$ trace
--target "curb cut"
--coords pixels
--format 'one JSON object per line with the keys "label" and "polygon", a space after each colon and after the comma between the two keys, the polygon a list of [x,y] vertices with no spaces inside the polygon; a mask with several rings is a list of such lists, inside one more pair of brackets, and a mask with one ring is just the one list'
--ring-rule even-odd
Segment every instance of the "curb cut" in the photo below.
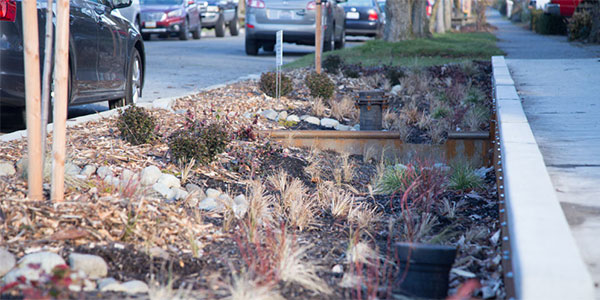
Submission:
{"label": "curb cut", "polygon": [[557,197],[541,153],[523,110],[521,102],[503,56],[492,57],[494,99],[496,103],[501,159],[504,177],[504,189],[510,238],[512,267],[514,274],[516,299],[532,300],[543,299],[549,300],[576,299],[581,300],[594,299],[593,282],[573,237]]}
{"label": "curb cut", "polygon": [[[156,99],[151,102],[147,102],[137,103],[138,106],[150,109],[161,109],[172,110],[171,108],[173,104],[177,99],[224,87],[230,84],[245,80],[256,79],[260,78],[260,73],[254,73],[238,77],[238,78],[224,83],[212,85],[198,90],[191,94],[180,96],[161,99]],[[66,128],[91,121],[95,121],[107,118],[109,118],[118,113],[118,109],[114,109],[70,119],[67,119]],[[27,137],[27,130],[25,129],[0,136],[0,142],[7,142]],[[47,128],[47,132],[51,132],[53,129],[53,124],[48,124]],[[127,106],[121,108],[127,108]]]}

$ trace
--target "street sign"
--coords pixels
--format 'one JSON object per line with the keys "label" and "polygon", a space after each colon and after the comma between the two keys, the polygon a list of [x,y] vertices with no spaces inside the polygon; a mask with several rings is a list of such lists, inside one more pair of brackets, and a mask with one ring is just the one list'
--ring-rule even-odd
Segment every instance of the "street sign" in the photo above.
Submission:
{"label": "street sign", "polygon": [[276,55],[276,66],[279,67],[283,65],[283,30],[280,30],[276,32],[276,43],[275,47]]}

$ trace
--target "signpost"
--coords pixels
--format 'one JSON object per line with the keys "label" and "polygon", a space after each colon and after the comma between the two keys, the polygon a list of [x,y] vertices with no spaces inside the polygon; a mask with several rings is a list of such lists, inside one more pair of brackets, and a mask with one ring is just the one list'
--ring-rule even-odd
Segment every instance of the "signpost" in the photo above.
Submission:
{"label": "signpost", "polygon": [[276,58],[276,71],[277,75],[276,82],[276,96],[278,100],[280,98],[281,90],[281,68],[283,64],[283,30],[280,30],[276,32],[276,42],[275,46]]}
{"label": "signpost", "polygon": [[315,67],[316,73],[321,74],[321,64],[322,42],[322,0],[316,0],[316,21],[315,44]]}

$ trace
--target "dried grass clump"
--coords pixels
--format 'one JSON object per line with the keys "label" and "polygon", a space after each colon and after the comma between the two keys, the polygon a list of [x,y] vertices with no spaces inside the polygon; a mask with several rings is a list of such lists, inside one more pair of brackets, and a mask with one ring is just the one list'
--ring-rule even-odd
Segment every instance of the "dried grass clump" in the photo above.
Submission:
{"label": "dried grass clump", "polygon": [[380,256],[375,249],[371,248],[368,243],[360,241],[360,242],[350,244],[346,252],[346,257],[347,263],[354,264],[359,264],[370,265],[374,260],[379,260]]}
{"label": "dried grass clump", "polygon": [[348,219],[351,223],[356,225],[358,229],[368,229],[372,227],[375,223],[375,222],[381,218],[381,213],[379,213],[377,207],[372,206],[366,203],[360,203],[359,205],[355,205],[349,212]]}
{"label": "dried grass clump", "polygon": [[345,118],[349,119],[354,122],[358,121],[359,114],[358,109],[356,109],[354,101],[348,96],[344,96],[340,101],[332,100],[329,102],[331,109],[331,116],[340,121],[344,121]]}
{"label": "dried grass clump", "polygon": [[251,279],[247,273],[245,273],[240,276],[233,275],[232,284],[229,286],[230,296],[224,299],[233,300],[247,300],[251,299],[256,300],[286,300],[275,288],[275,283],[260,284],[260,280],[255,279]]}
{"label": "dried grass clump", "polygon": [[464,116],[464,126],[471,131],[480,131],[482,126],[485,122],[489,120],[489,111],[487,108],[480,105],[474,105],[468,110]]}
{"label": "dried grass clump", "polygon": [[318,97],[313,97],[310,102],[311,111],[314,116],[321,117],[327,117],[326,112],[327,108],[322,98]]}
{"label": "dried grass clump", "polygon": [[444,119],[439,119],[441,120],[432,120],[430,124],[429,123],[428,134],[430,136],[432,144],[443,144],[447,137],[447,134],[450,128],[450,126],[448,122]]}
{"label": "dried grass clump", "polygon": [[329,205],[328,207],[331,214],[334,218],[339,219],[347,218],[354,206],[355,201],[355,197],[350,193],[346,191],[339,189],[334,188],[330,188],[326,195]]}
{"label": "dried grass clump", "polygon": [[307,192],[308,190],[300,180],[296,178],[291,179],[283,170],[268,178],[269,182],[279,191],[277,208],[279,215],[284,218],[289,226],[303,230],[315,222],[315,218],[317,203],[314,197],[310,196]]}

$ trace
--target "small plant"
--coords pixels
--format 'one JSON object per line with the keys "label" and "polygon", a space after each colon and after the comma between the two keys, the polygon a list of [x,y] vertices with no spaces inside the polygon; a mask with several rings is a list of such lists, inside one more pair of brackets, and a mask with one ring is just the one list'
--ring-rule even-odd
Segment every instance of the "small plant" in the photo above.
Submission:
{"label": "small plant", "polygon": [[487,108],[480,105],[476,105],[471,107],[466,113],[464,117],[464,121],[467,128],[471,131],[477,131],[481,130],[481,125],[489,119],[489,111]]}
{"label": "small plant", "polygon": [[354,121],[358,121],[358,111],[355,106],[353,99],[349,97],[343,97],[340,101],[332,100],[330,101],[331,113],[332,117],[333,117],[339,121],[343,121],[345,117]]}
{"label": "small plant", "polygon": [[343,59],[340,56],[336,55],[329,55],[323,60],[322,65],[323,67],[328,73],[335,74],[339,73],[340,69],[343,67],[344,63]]}
{"label": "small plant", "polygon": [[120,111],[117,120],[117,126],[123,139],[134,145],[137,145],[151,143],[156,139],[155,131],[156,125],[156,119],[148,113],[146,109],[134,105],[122,111]]}
{"label": "small plant", "polygon": [[288,128],[290,128],[296,126],[298,123],[294,121],[290,121],[282,119],[281,119],[277,122],[282,126]]}
{"label": "small plant", "polygon": [[315,97],[317,98],[313,98],[311,102],[310,102],[312,114],[318,117],[322,117],[326,116],[325,111],[326,111],[326,107],[321,97]]}
{"label": "small plant", "polygon": [[468,91],[466,97],[465,95],[464,103],[470,104],[474,104],[474,105],[483,103],[485,99],[485,95],[481,90],[476,87],[470,87]]}
{"label": "small plant", "polygon": [[450,109],[445,105],[440,105],[436,107],[435,107],[431,115],[433,119],[442,119],[450,115]]}
{"label": "small plant", "polygon": [[180,163],[184,163],[192,159],[201,164],[208,164],[214,159],[216,155],[224,151],[230,140],[228,134],[223,128],[222,124],[215,123],[207,124],[200,122],[192,121],[187,127],[172,134],[168,140],[169,150],[173,158]]}
{"label": "small plant", "polygon": [[312,97],[316,97],[326,99],[331,99],[334,93],[335,86],[332,80],[325,74],[312,73],[307,75],[305,79],[305,83],[309,89]]}
{"label": "small plant", "polygon": [[404,77],[405,73],[403,69],[399,67],[389,67],[386,72],[386,76],[391,86],[399,85],[400,83],[400,79]]}
{"label": "small plant", "polygon": [[576,11],[568,21],[567,27],[569,40],[573,40],[586,39],[590,34],[592,26],[592,16],[589,11]]}
{"label": "small plant", "polygon": [[464,191],[469,190],[476,189],[480,188],[483,184],[483,180],[467,162],[460,161],[456,161],[450,165],[451,171],[449,178],[449,188],[460,191]]}
{"label": "small plant", "polygon": [[342,71],[343,75],[348,78],[356,78],[360,77],[361,70],[361,66],[359,65],[345,65],[344,67],[343,65]]}
{"label": "small plant", "polygon": [[[277,73],[273,72],[265,72],[267,73],[262,73],[259,82],[259,88],[262,92],[271,97],[277,97],[276,83],[277,79]],[[293,85],[291,79],[283,74],[281,74],[280,91],[280,96],[285,96],[289,94],[293,89]]]}

